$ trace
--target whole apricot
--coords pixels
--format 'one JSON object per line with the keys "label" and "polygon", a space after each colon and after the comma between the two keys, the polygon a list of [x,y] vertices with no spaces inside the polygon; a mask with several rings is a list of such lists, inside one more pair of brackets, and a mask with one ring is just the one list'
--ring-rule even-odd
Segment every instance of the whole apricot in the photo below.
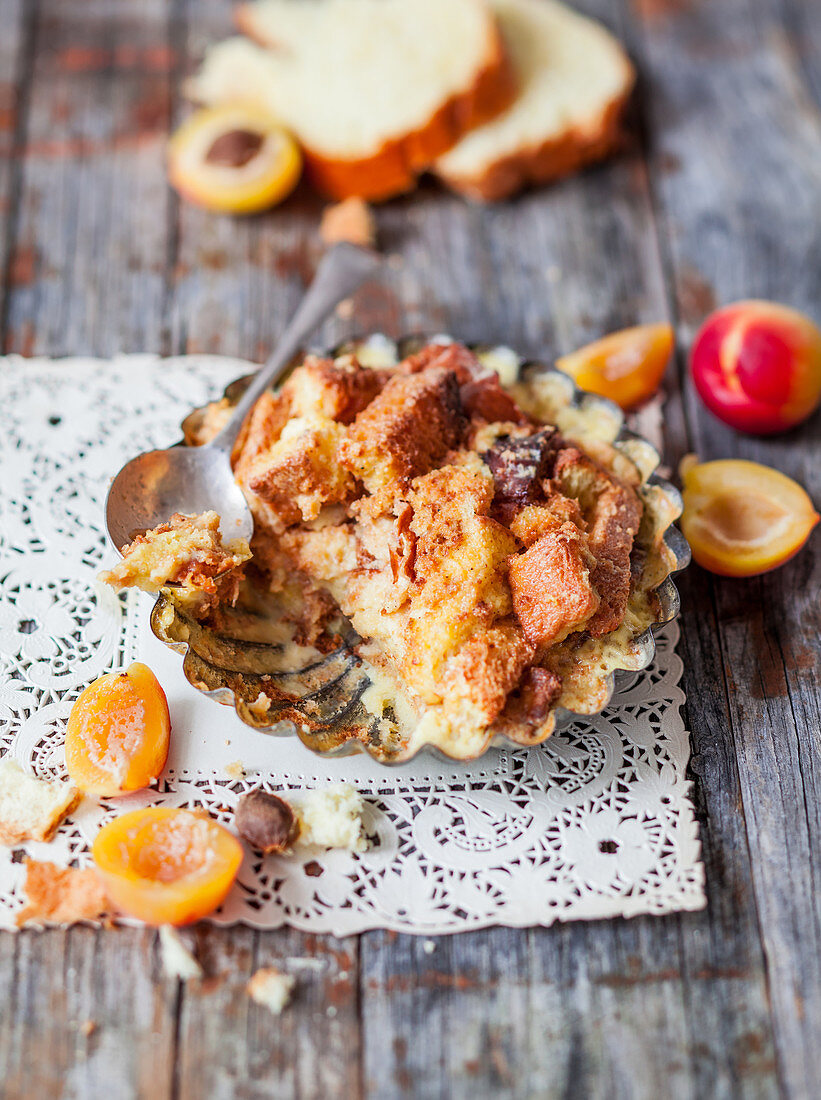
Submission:
{"label": "whole apricot", "polygon": [[83,792],[100,796],[116,796],[147,787],[159,777],[165,765],[169,747],[170,719],[166,697],[153,672],[144,664],[135,661],[126,671],[111,673],[99,678],[84,690],[73,705],[67,727],[65,746],[67,768],[72,782]]}
{"label": "whole apricot", "polygon": [[705,463],[691,462],[682,466],[684,510],[681,519],[681,528],[691,547],[694,559],[707,570],[724,576],[745,577],[767,572],[785,563],[802,548],[819,519],[810,497],[797,482],[769,467],[745,460],[719,460]]}
{"label": "whole apricot", "polygon": [[102,828],[94,840],[92,854],[97,871],[117,909],[153,925],[183,925],[202,918],[219,906],[227,895],[237,875],[243,856],[242,846],[231,833],[205,814],[171,807],[148,807],[121,815]]}
{"label": "whole apricot", "polygon": [[821,330],[808,318],[794,309],[772,302],[749,299],[721,308],[708,317],[697,334],[690,356],[691,372],[698,393],[709,409],[726,424],[747,433],[761,435],[783,431],[797,425],[811,415],[821,400]]}

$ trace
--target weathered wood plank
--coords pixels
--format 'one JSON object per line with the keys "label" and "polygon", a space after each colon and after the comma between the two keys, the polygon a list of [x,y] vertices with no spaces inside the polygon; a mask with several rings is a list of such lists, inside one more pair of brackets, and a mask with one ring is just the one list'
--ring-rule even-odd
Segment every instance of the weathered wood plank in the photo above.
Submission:
{"label": "weathered wood plank", "polygon": [[13,276],[7,304],[6,351],[96,354],[161,349],[170,200],[165,177],[164,153],[174,61],[166,40],[170,0],[111,5],[45,0],[39,7],[35,31],[35,50],[30,79],[19,203],[10,268]]}
{"label": "weathered wood plank", "polygon": [[[11,211],[5,210],[10,252],[4,312],[6,350],[60,354],[161,348],[166,254],[166,194],[162,150],[171,74],[166,39],[168,8],[164,0],[126,0],[116,5],[64,0],[17,5],[1,0],[3,80],[13,70],[14,12],[24,11],[32,22],[26,67],[17,66],[16,90],[3,88],[4,125],[0,141],[17,143],[16,160],[0,167],[0,199],[7,200],[11,175]],[[3,1095],[11,1098],[171,1095],[173,1085],[176,991],[160,982],[154,953],[155,932],[123,929],[110,934],[78,929],[4,936],[0,942],[0,978],[4,1007],[0,1017],[0,1057]],[[19,102],[25,116],[14,120],[15,102]]]}
{"label": "weathered wood plank", "polygon": [[[711,305],[741,297],[773,297],[819,317],[821,128],[778,16],[766,4],[696,5],[645,18],[643,30],[649,75],[661,92],[649,102],[658,146],[652,162],[654,185],[668,234],[670,261],[685,341]],[[797,560],[773,575],[747,582],[709,581],[718,620],[732,734],[753,868],[753,885],[766,958],[781,1078],[792,1096],[812,1095],[821,1073],[817,1037],[821,991],[818,955],[820,909],[814,885],[819,876],[819,846],[818,643],[818,595],[820,568],[817,539]],[[718,424],[702,407],[688,384],[685,405],[696,448],[706,457],[737,455],[764,461],[800,478],[817,500],[821,486],[817,460],[818,418],[790,435],[762,442],[747,439]],[[705,80],[706,59],[715,60]]]}
{"label": "weathered wood plank", "polygon": [[34,12],[20,0],[0,0],[0,23],[4,31],[0,45],[0,273],[0,326],[4,324],[8,293],[8,285],[17,279],[19,272],[10,255],[10,246],[18,216],[21,164],[19,158],[19,147],[24,138],[26,107],[30,86],[30,73],[34,47]]}

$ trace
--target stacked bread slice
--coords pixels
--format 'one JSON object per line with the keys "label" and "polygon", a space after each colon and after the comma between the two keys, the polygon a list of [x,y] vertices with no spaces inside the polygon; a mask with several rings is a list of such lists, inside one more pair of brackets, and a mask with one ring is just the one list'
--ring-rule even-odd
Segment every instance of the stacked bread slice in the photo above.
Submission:
{"label": "stacked bread slice", "polygon": [[621,111],[633,85],[634,72],[622,48],[605,29],[553,0],[256,0],[239,6],[236,22],[245,35],[213,46],[187,90],[193,99],[211,106],[240,101],[267,109],[292,131],[303,146],[308,171],[317,188],[334,199],[355,195],[378,201],[411,188],[420,174],[431,169],[452,188],[484,201],[503,198],[525,184],[553,179],[609,152],[616,140]]}
{"label": "stacked bread slice", "polygon": [[303,146],[308,171],[318,189],[335,199],[356,195],[377,201],[411,188],[419,175],[472,128],[497,115],[512,99],[516,89],[494,15],[485,0],[258,0],[238,7],[237,24],[250,37],[230,39],[213,47],[187,89],[192,98],[210,105],[242,100],[267,109],[292,131]]}

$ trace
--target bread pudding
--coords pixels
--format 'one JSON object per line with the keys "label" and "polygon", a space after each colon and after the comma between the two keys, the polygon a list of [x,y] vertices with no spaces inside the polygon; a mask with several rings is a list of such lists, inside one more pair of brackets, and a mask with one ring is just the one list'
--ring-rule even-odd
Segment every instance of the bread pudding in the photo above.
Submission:
{"label": "bread pudding", "polygon": [[[631,666],[635,641],[658,616],[654,590],[672,567],[662,534],[673,518],[669,501],[647,480],[656,459],[642,443],[611,445],[621,422],[597,401],[595,417],[568,402],[566,382],[550,373],[521,382],[503,353],[478,355],[461,344],[434,342],[401,359],[379,344],[365,344],[333,357],[306,356],[278,391],[265,393],[250,414],[232,454],[234,473],[251,507],[255,525],[249,556],[225,549],[217,595],[210,577],[205,599],[187,604],[186,644],[201,625],[221,639],[276,642],[283,673],[350,642],[369,679],[360,701],[377,730],[384,756],[407,756],[426,743],[460,758],[476,756],[498,734],[527,745],[543,740],[554,728],[557,707],[592,714],[606,701],[610,671]],[[258,695],[246,709],[261,726],[282,716],[283,686],[264,674],[253,682]],[[184,425],[188,445],[205,444],[219,429],[231,406],[225,398],[190,416]],[[124,563],[108,577],[114,583],[142,583],[129,562],[149,544],[170,534],[166,525],[125,551]],[[347,734],[365,739],[364,728]]]}

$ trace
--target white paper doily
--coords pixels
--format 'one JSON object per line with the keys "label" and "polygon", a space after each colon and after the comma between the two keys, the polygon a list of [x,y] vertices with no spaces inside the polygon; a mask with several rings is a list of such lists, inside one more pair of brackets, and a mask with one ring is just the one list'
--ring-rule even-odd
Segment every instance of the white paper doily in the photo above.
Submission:
{"label": "white paper doily", "polygon": [[[317,758],[293,738],[275,738],[244,727],[232,710],[200,696],[182,676],[181,659],[156,640],[147,627],[148,597],[119,598],[95,583],[97,571],[112,558],[103,531],[103,502],[109,479],[133,453],[177,441],[180,421],[190,408],[213,398],[250,364],[219,357],[26,360],[13,356],[0,362],[0,747],[41,776],[64,775],[63,735],[71,703],[91,679],[139,658],[152,666],[166,689],[173,721],[172,750],[159,790],[101,803],[88,798],[50,844],[27,844],[27,854],[60,863],[88,861],[88,844],[102,821],[147,802],[204,807],[229,826],[238,796],[252,786],[294,790],[346,778],[367,794],[370,849],[361,855],[335,851],[261,860],[248,852],[230,900],[212,920],[268,928],[284,925],[340,935],[377,927],[432,934],[499,924],[522,926],[577,919],[701,909],[705,903],[700,847],[685,774],[690,742],[681,719],[680,661],[674,650],[679,628],[672,623],[659,634],[657,655],[651,669],[627,677],[605,714],[576,724],[532,750],[494,750],[472,765],[446,764],[424,755],[403,766],[384,768],[363,755],[332,761]],[[21,901],[22,851],[0,850],[0,927],[11,927]],[[224,769],[237,760],[248,770],[246,780],[232,780]]]}

